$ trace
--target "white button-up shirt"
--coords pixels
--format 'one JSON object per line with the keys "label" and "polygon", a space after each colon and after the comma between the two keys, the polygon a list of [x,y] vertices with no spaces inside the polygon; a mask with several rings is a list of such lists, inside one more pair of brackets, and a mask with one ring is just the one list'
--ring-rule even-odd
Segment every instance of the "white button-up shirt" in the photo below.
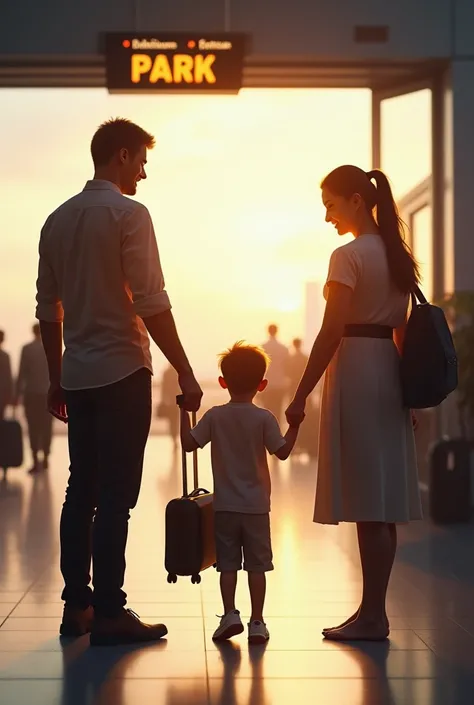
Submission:
{"label": "white button-up shirt", "polygon": [[36,317],[42,321],[62,322],[65,347],[62,372],[62,387],[72,390],[105,386],[121,380],[144,366],[152,371],[148,333],[142,319],[169,310],[171,306],[164,282],[154,230],[150,215],[146,207],[122,195],[118,187],[109,181],[94,180],[87,182],[83,191],[66,202],[50,215],[43,227],[40,238]]}

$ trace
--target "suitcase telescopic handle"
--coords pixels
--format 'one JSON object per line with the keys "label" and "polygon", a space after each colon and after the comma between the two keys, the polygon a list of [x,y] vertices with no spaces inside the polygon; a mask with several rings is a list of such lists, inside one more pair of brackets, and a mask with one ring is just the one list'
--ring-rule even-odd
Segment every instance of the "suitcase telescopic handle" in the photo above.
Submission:
{"label": "suitcase telescopic handle", "polygon": [[[196,448],[193,452],[193,478],[194,490],[196,491],[199,485],[198,468],[198,452]],[[196,412],[192,412],[192,427],[196,426],[197,420],[196,416]]]}
{"label": "suitcase telescopic handle", "polygon": [[[183,496],[188,497],[188,488],[187,465],[187,455],[184,449],[182,447],[182,474]],[[198,467],[198,453],[196,448],[193,452],[193,480],[194,490],[197,490],[199,486]],[[192,412],[191,417],[192,427],[196,426],[197,419],[196,412]],[[181,408],[184,395],[178,395],[176,399],[178,405]]]}

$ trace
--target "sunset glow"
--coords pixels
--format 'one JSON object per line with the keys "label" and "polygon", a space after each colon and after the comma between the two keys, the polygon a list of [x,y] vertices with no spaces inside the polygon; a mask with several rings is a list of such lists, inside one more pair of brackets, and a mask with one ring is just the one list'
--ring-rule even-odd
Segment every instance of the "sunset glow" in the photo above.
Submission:
{"label": "sunset glow", "polygon": [[[141,183],[136,197],[148,207],[153,217],[167,285],[182,338],[200,375],[214,375],[216,353],[239,338],[261,343],[269,320],[280,323],[283,340],[304,334],[304,293],[306,281],[325,279],[330,252],[342,242],[325,222],[319,189],[320,179],[336,165],[351,162],[370,169],[370,92],[362,90],[244,90],[237,96],[109,96],[105,90],[3,90],[4,105],[10,106],[0,117],[0,130],[9,137],[4,144],[3,199],[3,233],[0,242],[0,260],[2,264],[2,299],[0,318],[14,362],[20,345],[28,338],[33,316],[39,230],[48,214],[62,202],[83,188],[85,181],[93,175],[88,145],[95,129],[105,118],[123,114],[155,134],[158,144],[148,157],[148,181]],[[420,150],[418,131],[412,145],[414,162]],[[401,178],[403,174],[391,155],[392,172]],[[161,356],[155,355],[157,370],[162,366]]]}

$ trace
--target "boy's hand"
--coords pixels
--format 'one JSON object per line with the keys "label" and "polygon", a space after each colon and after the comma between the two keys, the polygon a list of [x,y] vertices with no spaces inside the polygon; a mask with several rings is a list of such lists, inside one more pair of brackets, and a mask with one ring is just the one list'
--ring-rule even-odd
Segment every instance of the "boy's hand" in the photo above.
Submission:
{"label": "boy's hand", "polygon": [[290,427],[297,428],[303,421],[305,417],[305,402],[295,398],[290,404],[285,413],[287,421]]}

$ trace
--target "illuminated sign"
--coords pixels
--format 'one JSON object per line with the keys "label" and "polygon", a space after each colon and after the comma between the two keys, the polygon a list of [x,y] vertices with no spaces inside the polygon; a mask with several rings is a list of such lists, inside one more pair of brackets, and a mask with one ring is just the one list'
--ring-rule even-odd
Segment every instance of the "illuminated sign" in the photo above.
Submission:
{"label": "illuminated sign", "polygon": [[187,33],[156,33],[145,37],[136,34],[110,33],[105,35],[107,87],[110,92],[192,92],[237,93],[242,86],[243,63],[245,51],[246,36],[237,32],[214,35]]}

